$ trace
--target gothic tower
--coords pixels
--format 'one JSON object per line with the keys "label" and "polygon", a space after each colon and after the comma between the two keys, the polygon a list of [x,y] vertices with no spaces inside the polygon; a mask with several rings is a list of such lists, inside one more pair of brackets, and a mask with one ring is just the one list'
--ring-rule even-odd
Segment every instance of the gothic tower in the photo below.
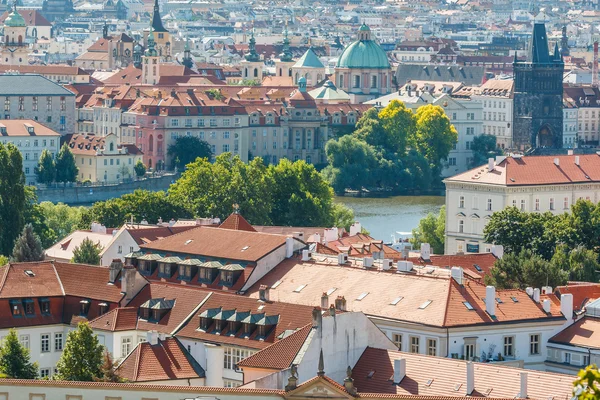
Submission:
{"label": "gothic tower", "polygon": [[256,51],[256,41],[254,37],[254,33],[252,32],[249,42],[248,54],[247,52],[244,57],[245,59],[240,63],[242,67],[242,79],[247,80],[255,80],[261,83],[263,76],[263,63],[260,59],[259,55]]}
{"label": "gothic tower", "polygon": [[160,77],[160,73],[159,69],[160,67],[159,60],[160,58],[155,48],[154,33],[150,32],[148,36],[147,48],[144,54],[143,60],[142,83],[147,84],[154,85],[158,83]]}
{"label": "gothic tower", "polygon": [[134,47],[133,54],[133,63],[136,69],[137,67],[138,69],[142,67],[142,48],[139,43],[136,43]]}
{"label": "gothic tower", "polygon": [[27,29],[25,21],[17,10],[17,2],[14,1],[12,11],[5,20],[4,25],[4,48],[2,49],[1,62],[3,64],[16,65],[28,65],[28,60],[29,46],[26,40],[26,33]]}
{"label": "gothic tower", "polygon": [[153,38],[156,48],[158,54],[162,61],[170,61],[171,55],[171,50],[170,33],[164,26],[161,19],[158,0],[155,0],[154,4],[153,11],[151,26],[150,31],[154,33],[154,38]]}
{"label": "gothic tower", "polygon": [[568,45],[567,27],[563,25],[562,31],[561,44],[560,49],[560,53],[562,57],[565,57],[570,55],[570,51]]}
{"label": "gothic tower", "polygon": [[535,23],[527,60],[523,62],[515,60],[513,66],[515,80],[513,108],[514,123],[513,132],[513,147],[520,150],[526,150],[530,148],[561,148],[563,143],[563,78],[564,64],[558,48],[558,43],[555,44],[554,54],[550,54],[544,23]]}
{"label": "gothic tower", "polygon": [[186,42],[184,50],[184,54],[183,56],[182,63],[185,67],[190,68],[190,69],[194,67],[194,63],[189,45],[189,39],[187,39]]}

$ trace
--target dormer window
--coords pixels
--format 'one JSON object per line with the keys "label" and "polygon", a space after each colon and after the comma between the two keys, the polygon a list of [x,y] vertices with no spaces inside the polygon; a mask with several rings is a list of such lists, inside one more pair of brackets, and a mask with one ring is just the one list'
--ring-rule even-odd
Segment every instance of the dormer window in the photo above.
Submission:
{"label": "dormer window", "polygon": [[223,286],[233,286],[237,280],[241,275],[244,269],[241,265],[237,264],[229,264],[220,268],[220,280],[219,284]]}
{"label": "dormer window", "polygon": [[145,320],[149,320],[150,312],[151,311],[147,308],[140,308],[140,318]]}
{"label": "dormer window", "polygon": [[200,329],[207,331],[210,324],[210,319],[205,317],[201,317],[200,320]]}
{"label": "dormer window", "polygon": [[158,260],[159,268],[159,272],[158,276],[164,278],[171,278],[176,270],[176,263],[183,261],[178,257],[166,257]]}
{"label": "dormer window", "polygon": [[198,281],[201,283],[212,284],[217,276],[219,269],[223,267],[223,265],[216,261],[211,261],[201,264],[199,267],[199,272]]}
{"label": "dormer window", "polygon": [[90,304],[91,304],[90,300],[81,300],[80,303],[80,315],[83,316],[87,316],[88,312],[89,312]]}
{"label": "dormer window", "polygon": [[49,299],[45,298],[41,298],[43,299],[40,299],[40,309],[42,314],[45,315],[49,315],[50,313],[50,303]]}
{"label": "dormer window", "polygon": [[33,299],[24,299],[23,302],[23,307],[26,316],[31,316],[35,315],[34,303]]}
{"label": "dormer window", "polygon": [[22,315],[22,306],[20,301],[18,300],[10,300],[9,303],[13,317],[21,317]]}
{"label": "dormer window", "polygon": [[99,314],[100,316],[106,314],[108,310],[108,304],[106,303],[100,303],[99,306]]}

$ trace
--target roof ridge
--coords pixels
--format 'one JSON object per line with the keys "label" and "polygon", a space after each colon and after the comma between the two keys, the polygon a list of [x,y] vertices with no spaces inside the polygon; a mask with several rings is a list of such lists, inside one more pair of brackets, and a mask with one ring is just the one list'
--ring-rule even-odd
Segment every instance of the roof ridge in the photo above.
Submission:
{"label": "roof ridge", "polygon": [[[134,368],[133,374],[134,372],[134,377],[133,382],[137,381],[139,375],[140,361],[141,356],[142,348],[147,342],[139,342],[136,346],[136,348],[132,351],[136,351],[136,356]],[[125,359],[127,359],[127,356],[125,356]]]}
{"label": "roof ridge", "polygon": [[10,262],[4,266],[2,266],[5,270],[3,271],[4,273],[0,282],[0,295],[2,291],[8,275],[8,272],[11,267],[11,263]]}

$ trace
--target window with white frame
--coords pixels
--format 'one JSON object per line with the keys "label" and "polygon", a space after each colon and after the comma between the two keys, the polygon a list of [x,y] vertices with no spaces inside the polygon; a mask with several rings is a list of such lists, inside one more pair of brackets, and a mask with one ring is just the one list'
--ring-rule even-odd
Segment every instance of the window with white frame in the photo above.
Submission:
{"label": "window with white frame", "polygon": [[434,356],[438,355],[437,354],[437,340],[435,339],[427,339],[427,355]]}
{"label": "window with white frame", "polygon": [[554,204],[554,198],[550,198],[549,201],[549,208],[550,210],[554,210],[555,209]]}
{"label": "window with white frame", "polygon": [[123,337],[121,340],[121,357],[126,357],[129,353],[131,351],[132,343],[132,337]]}
{"label": "window with white frame", "polygon": [[535,211],[540,211],[540,200],[541,199],[537,198],[535,200]]}
{"label": "window with white frame", "polygon": [[223,379],[223,383],[225,388],[233,388],[238,387],[242,385],[242,382],[240,381],[227,379]]}
{"label": "window with white frame", "polygon": [[42,334],[41,337],[41,352],[49,352],[50,350],[50,334]]}
{"label": "window with white frame", "polygon": [[503,355],[506,357],[513,357],[514,355],[514,337],[512,336],[505,336],[504,338]]}
{"label": "window with white frame", "polygon": [[54,334],[54,351],[62,351],[63,349],[63,333],[61,332]]}
{"label": "window with white frame", "polygon": [[526,203],[524,199],[523,198],[520,202],[520,211],[525,211],[525,207]]}
{"label": "window with white frame", "polygon": [[563,209],[567,210],[568,208],[569,210],[569,199],[568,197],[564,197],[563,205]]}
{"label": "window with white frame", "polygon": [[463,233],[464,231],[464,220],[459,220],[458,223],[458,233]]}
{"label": "window with white frame", "polygon": [[487,200],[487,211],[492,211],[492,200],[493,199],[489,198]]}
{"label": "window with white frame", "polygon": [[392,340],[393,342],[400,351],[402,350],[402,334],[395,333],[393,334],[392,335]]}
{"label": "window with white frame", "polygon": [[240,361],[255,353],[251,350],[232,347],[224,347],[224,368],[226,369],[235,370],[237,365]]}
{"label": "window with white frame", "polygon": [[531,334],[530,337],[530,355],[539,355],[540,353],[540,335],[538,334]]}
{"label": "window with white frame", "polygon": [[40,368],[40,378],[45,378],[50,377],[50,368]]}
{"label": "window with white frame", "polygon": [[413,353],[419,353],[419,337],[415,336],[411,336],[410,339],[410,352]]}
{"label": "window with white frame", "polygon": [[28,335],[20,335],[19,339],[20,343],[24,348],[29,349],[30,347],[30,336]]}
{"label": "window with white frame", "polygon": [[459,199],[459,208],[464,208],[465,204],[465,200],[464,196],[460,196]]}

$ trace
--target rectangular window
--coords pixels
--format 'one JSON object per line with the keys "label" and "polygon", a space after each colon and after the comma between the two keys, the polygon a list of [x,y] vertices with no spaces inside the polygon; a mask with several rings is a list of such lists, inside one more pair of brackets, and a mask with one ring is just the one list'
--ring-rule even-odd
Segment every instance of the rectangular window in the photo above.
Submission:
{"label": "rectangular window", "polygon": [[540,211],[540,199],[537,199],[536,197],[535,202],[535,211]]}
{"label": "rectangular window", "polygon": [[48,96],[46,100],[47,107],[47,111],[51,111],[52,109],[52,97]]}
{"label": "rectangular window", "polygon": [[459,199],[459,208],[464,208],[465,206],[465,200],[464,196],[460,196]]}
{"label": "rectangular window", "polygon": [[437,354],[437,340],[433,339],[428,339],[427,342],[427,355],[434,356],[438,355]]}
{"label": "rectangular window", "polygon": [[50,334],[42,334],[41,337],[41,352],[49,352],[50,350]]}
{"label": "rectangular window", "polygon": [[61,111],[66,111],[66,98],[64,97],[60,97],[60,107]]}
{"label": "rectangular window", "polygon": [[491,198],[487,200],[487,211],[492,211],[492,200]]}
{"label": "rectangular window", "polygon": [[20,343],[24,348],[29,349],[30,347],[30,336],[28,335],[20,335],[19,339]]}
{"label": "rectangular window", "polygon": [[413,353],[419,353],[419,337],[413,336],[411,336],[410,341],[410,352]]}
{"label": "rectangular window", "polygon": [[554,204],[554,198],[550,198],[549,203],[549,208],[550,210],[554,210],[555,209]]}
{"label": "rectangular window", "polygon": [[50,368],[40,368],[40,378],[46,378],[50,376]]}
{"label": "rectangular window", "polygon": [[4,110],[8,112],[9,110],[10,112],[10,98],[8,97],[6,97],[5,100]]}
{"label": "rectangular window", "polygon": [[255,353],[251,350],[232,347],[224,347],[224,369],[235,370],[237,367],[237,363]]}
{"label": "rectangular window", "polygon": [[521,211],[525,211],[525,201],[523,198],[520,203],[520,209]]}
{"label": "rectangular window", "polygon": [[32,99],[32,110],[34,111],[38,111],[38,97],[34,96]]}
{"label": "rectangular window", "polygon": [[54,342],[55,340],[54,347],[54,351],[62,351],[63,349],[63,333],[55,333],[54,336]]}
{"label": "rectangular window", "polygon": [[530,335],[530,355],[539,355],[540,353],[540,347],[539,349],[540,341],[540,335],[538,334],[534,334]]}
{"label": "rectangular window", "polygon": [[503,355],[506,357],[513,357],[514,355],[514,337],[512,336],[505,336],[504,339],[504,346],[503,351],[504,351]]}
{"label": "rectangular window", "polygon": [[394,333],[392,336],[392,340],[398,349],[398,350],[402,351],[402,334],[398,334]]}
{"label": "rectangular window", "polygon": [[19,97],[18,108],[19,111],[24,111],[24,97]]}
{"label": "rectangular window", "polygon": [[464,352],[465,360],[472,360],[475,356],[475,343],[466,343],[464,346]]}
{"label": "rectangular window", "polygon": [[126,357],[129,353],[131,351],[132,341],[132,337],[123,337],[121,340],[121,357]]}
{"label": "rectangular window", "polygon": [[571,364],[571,353],[567,352],[564,355],[564,362],[567,364]]}
{"label": "rectangular window", "polygon": [[566,197],[564,199],[563,205],[563,209],[568,210],[569,208],[569,199],[570,198]]}

